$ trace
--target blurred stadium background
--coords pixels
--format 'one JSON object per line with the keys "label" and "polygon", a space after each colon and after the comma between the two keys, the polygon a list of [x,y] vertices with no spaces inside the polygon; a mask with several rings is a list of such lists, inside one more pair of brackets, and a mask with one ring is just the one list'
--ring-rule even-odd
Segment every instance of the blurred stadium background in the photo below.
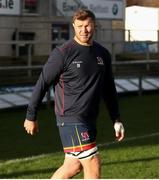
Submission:
{"label": "blurred stadium background", "polygon": [[[150,22],[157,25],[152,27],[146,25],[147,29],[140,29],[143,27],[138,27],[137,24],[150,25],[141,19],[142,15],[138,12],[144,12],[153,14],[158,12],[158,1],[137,1],[113,0],[97,1],[68,0],[68,1],[63,0],[59,1],[48,0],[44,1],[40,0],[16,0],[12,1],[2,0],[0,8],[0,75],[0,109],[9,107],[27,105],[33,86],[37,79],[43,65],[47,59],[51,51],[55,46],[60,44],[72,37],[71,16],[76,8],[87,7],[94,11],[97,17],[97,29],[95,35],[95,39],[108,48],[112,55],[113,70],[115,74],[117,89],[119,93],[132,92],[137,92],[141,95],[144,90],[157,90],[159,86],[158,71],[159,65],[158,61],[159,53],[159,25],[155,22],[159,22],[159,16],[149,16]],[[53,93],[49,92],[47,97],[48,101],[53,97]],[[146,10],[151,8],[151,13]],[[135,9],[140,7],[145,9]],[[141,38],[142,34],[146,35]],[[132,20],[134,16],[135,21]]]}
{"label": "blurred stadium background", "polygon": [[[56,126],[52,121],[53,112],[49,108],[52,107],[54,94],[50,89],[43,101],[45,103],[41,108],[40,119],[46,119],[46,114],[50,114],[49,126],[44,122],[39,122],[43,125],[41,129],[46,128],[36,140],[37,146],[32,142],[27,152],[25,144],[30,145],[30,139],[24,135],[20,138],[23,133],[22,125],[25,117],[25,110],[35,83],[44,64],[53,48],[71,38],[73,34],[71,24],[71,16],[74,10],[78,8],[87,7],[95,12],[97,19],[97,27],[95,35],[95,39],[108,49],[112,55],[112,66],[115,77],[116,87],[120,97],[126,98],[124,105],[124,113],[128,112],[126,118],[132,115],[130,110],[134,104],[130,105],[125,103],[132,100],[132,95],[137,99],[133,100],[141,103],[138,108],[143,107],[148,111],[148,107],[145,107],[147,102],[153,107],[153,102],[144,99],[149,98],[154,101],[158,98],[159,82],[159,7],[158,0],[72,0],[11,0],[2,0],[0,3],[0,125],[0,130],[2,133],[1,138],[2,140],[0,148],[0,167],[6,160],[35,155],[43,153],[50,153],[52,148],[56,151],[60,150],[60,145],[58,141],[58,135],[55,135],[57,141],[51,146],[53,134],[51,133],[52,127]],[[141,130],[137,130],[137,135],[157,133],[155,112],[151,112],[145,121],[149,125]],[[130,119],[130,125],[126,125],[130,131],[128,135],[133,136],[133,131],[136,131],[132,121]],[[38,148],[41,141],[40,137],[44,138],[49,136],[48,142],[43,141],[40,152]],[[151,123],[149,121],[150,118],[154,119],[154,125],[149,129]],[[102,132],[99,137],[101,143],[105,143],[104,142]],[[12,176],[6,176],[2,173],[0,178],[7,177],[12,178]],[[11,149],[15,141],[18,147],[14,146],[15,149]],[[108,130],[108,140],[113,140],[109,137],[110,130]],[[55,133],[58,134],[56,128],[53,128]],[[12,128],[18,132],[14,134]],[[153,96],[146,97],[144,96],[148,94]],[[129,126],[134,128],[131,131]]]}

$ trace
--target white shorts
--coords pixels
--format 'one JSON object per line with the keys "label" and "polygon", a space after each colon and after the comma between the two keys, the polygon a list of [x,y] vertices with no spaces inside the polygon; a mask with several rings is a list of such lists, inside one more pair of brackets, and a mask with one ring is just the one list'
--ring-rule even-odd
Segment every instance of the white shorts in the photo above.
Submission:
{"label": "white shorts", "polygon": [[95,147],[91,148],[91,149],[79,152],[71,152],[65,153],[66,158],[67,157],[70,157],[80,159],[86,159],[91,158],[91,157],[96,155],[97,153],[98,155],[98,149],[96,145]]}

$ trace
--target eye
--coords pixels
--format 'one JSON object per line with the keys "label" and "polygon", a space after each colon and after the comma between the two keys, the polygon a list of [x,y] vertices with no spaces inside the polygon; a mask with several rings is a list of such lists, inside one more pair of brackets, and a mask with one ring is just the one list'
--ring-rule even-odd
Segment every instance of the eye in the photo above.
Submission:
{"label": "eye", "polygon": [[82,28],[82,25],[79,25],[76,27],[81,28]]}

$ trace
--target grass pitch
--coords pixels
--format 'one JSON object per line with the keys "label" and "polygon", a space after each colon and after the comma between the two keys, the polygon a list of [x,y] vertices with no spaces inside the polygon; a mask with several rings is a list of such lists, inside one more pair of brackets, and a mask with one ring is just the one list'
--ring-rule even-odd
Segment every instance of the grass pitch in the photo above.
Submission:
{"label": "grass pitch", "polygon": [[[101,110],[98,121],[98,133],[97,142],[102,145],[99,148],[102,159],[102,178],[120,178],[124,179],[133,178],[149,178],[147,179],[159,178],[159,167],[158,163],[159,159],[159,131],[158,110],[159,94],[149,94],[141,97],[137,96],[120,97],[120,104],[121,114],[126,130],[126,139],[121,143],[114,143],[114,131],[110,120],[103,104],[101,106]],[[45,179],[50,177],[55,170],[60,166],[63,161],[63,157],[62,149],[58,133],[52,108],[48,109],[43,107],[39,112],[38,118],[39,120],[40,132],[35,136],[30,136],[26,134],[23,128],[23,123],[25,116],[25,109],[13,109],[0,111],[0,135],[1,139],[0,148],[0,178],[34,178],[38,179],[41,178]],[[75,177],[78,178],[82,178],[82,173]],[[112,141],[113,143],[107,143]]]}

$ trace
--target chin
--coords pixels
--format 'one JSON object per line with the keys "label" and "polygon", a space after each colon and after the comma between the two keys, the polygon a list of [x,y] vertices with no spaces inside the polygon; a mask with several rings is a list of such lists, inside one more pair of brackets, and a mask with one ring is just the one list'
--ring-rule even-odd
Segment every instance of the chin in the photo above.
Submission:
{"label": "chin", "polygon": [[81,41],[82,43],[86,43],[86,44],[90,42],[88,41]]}
{"label": "chin", "polygon": [[90,39],[88,38],[86,39],[81,39],[79,40],[83,43],[89,43],[90,41]]}
{"label": "chin", "polygon": [[87,37],[88,38],[82,38],[78,36],[76,36],[77,43],[78,42],[84,44],[89,44],[91,40],[91,39]]}

